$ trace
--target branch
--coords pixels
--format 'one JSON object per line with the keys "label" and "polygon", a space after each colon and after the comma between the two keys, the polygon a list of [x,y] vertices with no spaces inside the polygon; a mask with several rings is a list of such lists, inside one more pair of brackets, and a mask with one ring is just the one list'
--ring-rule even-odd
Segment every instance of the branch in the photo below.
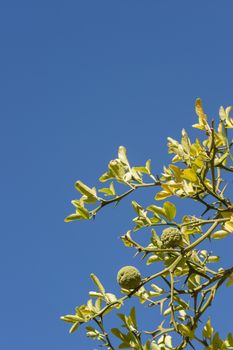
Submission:
{"label": "branch", "polygon": [[91,210],[92,218],[93,216],[94,218],[98,211],[107,205],[108,205],[112,203],[117,203],[121,201],[124,198],[139,188],[152,187],[161,185],[160,181],[156,181],[153,183],[135,184],[131,189],[118,196],[114,197],[113,199],[107,200],[101,199],[101,204],[96,208],[92,211]]}

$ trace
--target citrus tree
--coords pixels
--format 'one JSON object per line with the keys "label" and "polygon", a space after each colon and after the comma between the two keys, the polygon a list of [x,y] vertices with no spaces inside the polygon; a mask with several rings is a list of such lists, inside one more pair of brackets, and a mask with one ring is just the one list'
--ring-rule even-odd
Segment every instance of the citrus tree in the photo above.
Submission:
{"label": "citrus tree", "polygon": [[[107,290],[95,274],[90,274],[96,290],[89,292],[89,299],[86,304],[78,306],[73,313],[60,317],[64,321],[71,324],[70,333],[74,332],[85,323],[87,336],[98,341],[109,350],[116,349],[155,350],[184,349],[189,348],[218,350],[223,349],[233,349],[233,338],[230,332],[226,339],[221,339],[218,332],[214,330],[208,315],[208,309],[214,301],[216,294],[224,283],[229,287],[233,282],[233,267],[213,268],[214,264],[221,259],[206,249],[210,241],[223,239],[233,233],[233,206],[227,186],[233,169],[231,150],[233,143],[229,138],[228,132],[233,126],[233,120],[229,115],[232,107],[220,108],[218,121],[216,125],[213,119],[210,124],[203,110],[201,99],[197,99],[195,108],[199,123],[192,125],[203,134],[192,143],[185,130],[182,130],[182,137],[180,143],[168,136],[168,153],[173,154],[172,163],[164,167],[161,174],[152,174],[149,159],[144,166],[136,167],[131,165],[128,160],[125,147],[120,145],[117,158],[109,162],[107,171],[99,178],[100,183],[108,182],[108,185],[98,189],[89,187],[79,180],[74,184],[80,194],[80,198],[72,201],[76,211],[65,219],[66,222],[92,219],[106,206],[119,202],[137,190],[152,186],[155,191],[155,201],[145,208],[136,201],[131,202],[137,216],[133,220],[134,229],[128,231],[120,237],[126,248],[133,248],[148,266],[152,263],[155,267],[153,275],[143,277],[135,266],[123,266],[116,276],[122,295],[116,295]],[[133,306],[129,314],[124,314],[124,306],[131,297],[148,306],[159,308],[163,321],[151,330],[142,331],[138,329],[136,317],[136,308]],[[176,197],[182,200],[187,198],[199,204],[200,215],[186,214],[180,221],[176,220],[177,214],[176,205],[171,201]],[[114,309],[119,309],[118,316],[122,322],[123,328],[113,328],[108,332],[105,327],[105,316]],[[143,229],[150,230],[150,241],[143,245],[138,242],[134,236],[134,232]],[[116,193],[116,183],[122,184],[123,191]]]}

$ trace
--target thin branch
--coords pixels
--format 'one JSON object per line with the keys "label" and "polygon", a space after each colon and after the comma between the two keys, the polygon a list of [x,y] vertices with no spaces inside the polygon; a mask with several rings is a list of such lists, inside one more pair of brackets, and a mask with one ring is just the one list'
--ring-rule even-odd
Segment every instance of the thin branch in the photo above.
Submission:
{"label": "thin branch", "polygon": [[95,216],[99,210],[100,210],[107,205],[114,203],[117,203],[130,194],[136,190],[140,188],[150,187],[159,186],[161,185],[160,181],[155,181],[154,183],[150,183],[136,184],[131,188],[127,191],[122,194],[117,196],[113,198],[108,200],[102,199],[100,204],[98,207],[91,211],[92,217],[96,217]]}

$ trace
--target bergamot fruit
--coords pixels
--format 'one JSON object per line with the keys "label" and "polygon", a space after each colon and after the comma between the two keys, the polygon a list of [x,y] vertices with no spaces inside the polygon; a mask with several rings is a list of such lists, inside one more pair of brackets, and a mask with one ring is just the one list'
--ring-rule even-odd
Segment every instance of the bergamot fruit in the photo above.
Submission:
{"label": "bergamot fruit", "polygon": [[117,277],[117,281],[120,286],[125,289],[133,289],[139,286],[141,282],[141,275],[138,269],[133,266],[123,266],[118,272]]}
{"label": "bergamot fruit", "polygon": [[182,240],[182,236],[179,229],[174,227],[171,227],[164,229],[160,238],[164,247],[169,248],[174,248],[180,245],[180,244]]}

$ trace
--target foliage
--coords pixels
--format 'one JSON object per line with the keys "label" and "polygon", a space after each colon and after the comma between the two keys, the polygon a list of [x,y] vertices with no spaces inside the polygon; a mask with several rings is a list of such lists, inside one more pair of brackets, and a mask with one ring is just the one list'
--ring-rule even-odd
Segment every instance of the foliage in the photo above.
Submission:
{"label": "foliage", "polygon": [[[80,199],[71,201],[75,208],[75,212],[66,218],[66,222],[77,220],[89,220],[95,217],[100,210],[113,203],[117,203],[127,196],[140,188],[153,187],[158,189],[155,196],[155,202],[145,208],[135,201],[131,202],[137,216],[133,219],[134,229],[121,236],[124,246],[134,248],[137,254],[143,257],[148,265],[159,262],[163,264],[162,269],[143,279],[138,271],[141,281],[132,289],[121,289],[125,296],[119,297],[107,291],[94,273],[91,277],[97,290],[89,293],[90,297],[87,303],[76,308],[76,312],[71,315],[62,316],[61,319],[71,324],[70,333],[76,331],[80,325],[86,324],[86,336],[96,339],[109,349],[114,349],[111,336],[115,336],[119,341],[119,349],[161,350],[195,348],[197,343],[198,348],[217,350],[224,349],[233,349],[233,338],[230,332],[224,341],[214,329],[209,318],[206,324],[201,323],[202,318],[214,300],[217,292],[224,283],[229,287],[233,282],[233,267],[214,269],[209,265],[220,260],[202,247],[204,241],[222,239],[233,233],[233,204],[226,194],[227,183],[226,178],[233,170],[231,150],[233,143],[228,136],[229,129],[233,128],[233,120],[229,115],[232,107],[220,108],[218,124],[215,128],[214,121],[209,123],[203,110],[201,100],[197,98],[195,110],[199,121],[192,126],[202,132],[202,140],[197,137],[193,144],[184,129],[180,143],[168,136],[168,153],[173,155],[171,164],[165,166],[161,176],[151,174],[150,159],[142,167],[132,167],[127,159],[126,150],[123,146],[119,147],[118,158],[110,161],[107,170],[99,179],[101,183],[109,182],[109,186],[96,190],[77,180],[76,188],[81,194]],[[164,319],[153,331],[145,331],[143,337],[148,336],[147,342],[143,342],[142,334],[137,325],[135,307],[131,309],[129,316],[122,313],[117,314],[123,323],[124,331],[117,328],[111,329],[111,334],[106,331],[104,324],[104,316],[113,309],[123,308],[125,301],[134,296],[143,304],[151,306],[159,306]],[[175,204],[167,200],[175,197],[190,199],[200,204],[204,209],[200,216],[186,215],[180,222],[175,220],[177,210]],[[151,239],[145,247],[132,238],[133,232],[144,228],[151,230]],[[121,194],[115,193],[116,182],[126,186],[127,190]],[[161,228],[162,234],[157,234],[154,228]],[[89,326],[89,322],[95,323],[96,327]],[[90,205],[94,205],[94,209],[88,209]],[[163,204],[158,203],[165,200]]]}

